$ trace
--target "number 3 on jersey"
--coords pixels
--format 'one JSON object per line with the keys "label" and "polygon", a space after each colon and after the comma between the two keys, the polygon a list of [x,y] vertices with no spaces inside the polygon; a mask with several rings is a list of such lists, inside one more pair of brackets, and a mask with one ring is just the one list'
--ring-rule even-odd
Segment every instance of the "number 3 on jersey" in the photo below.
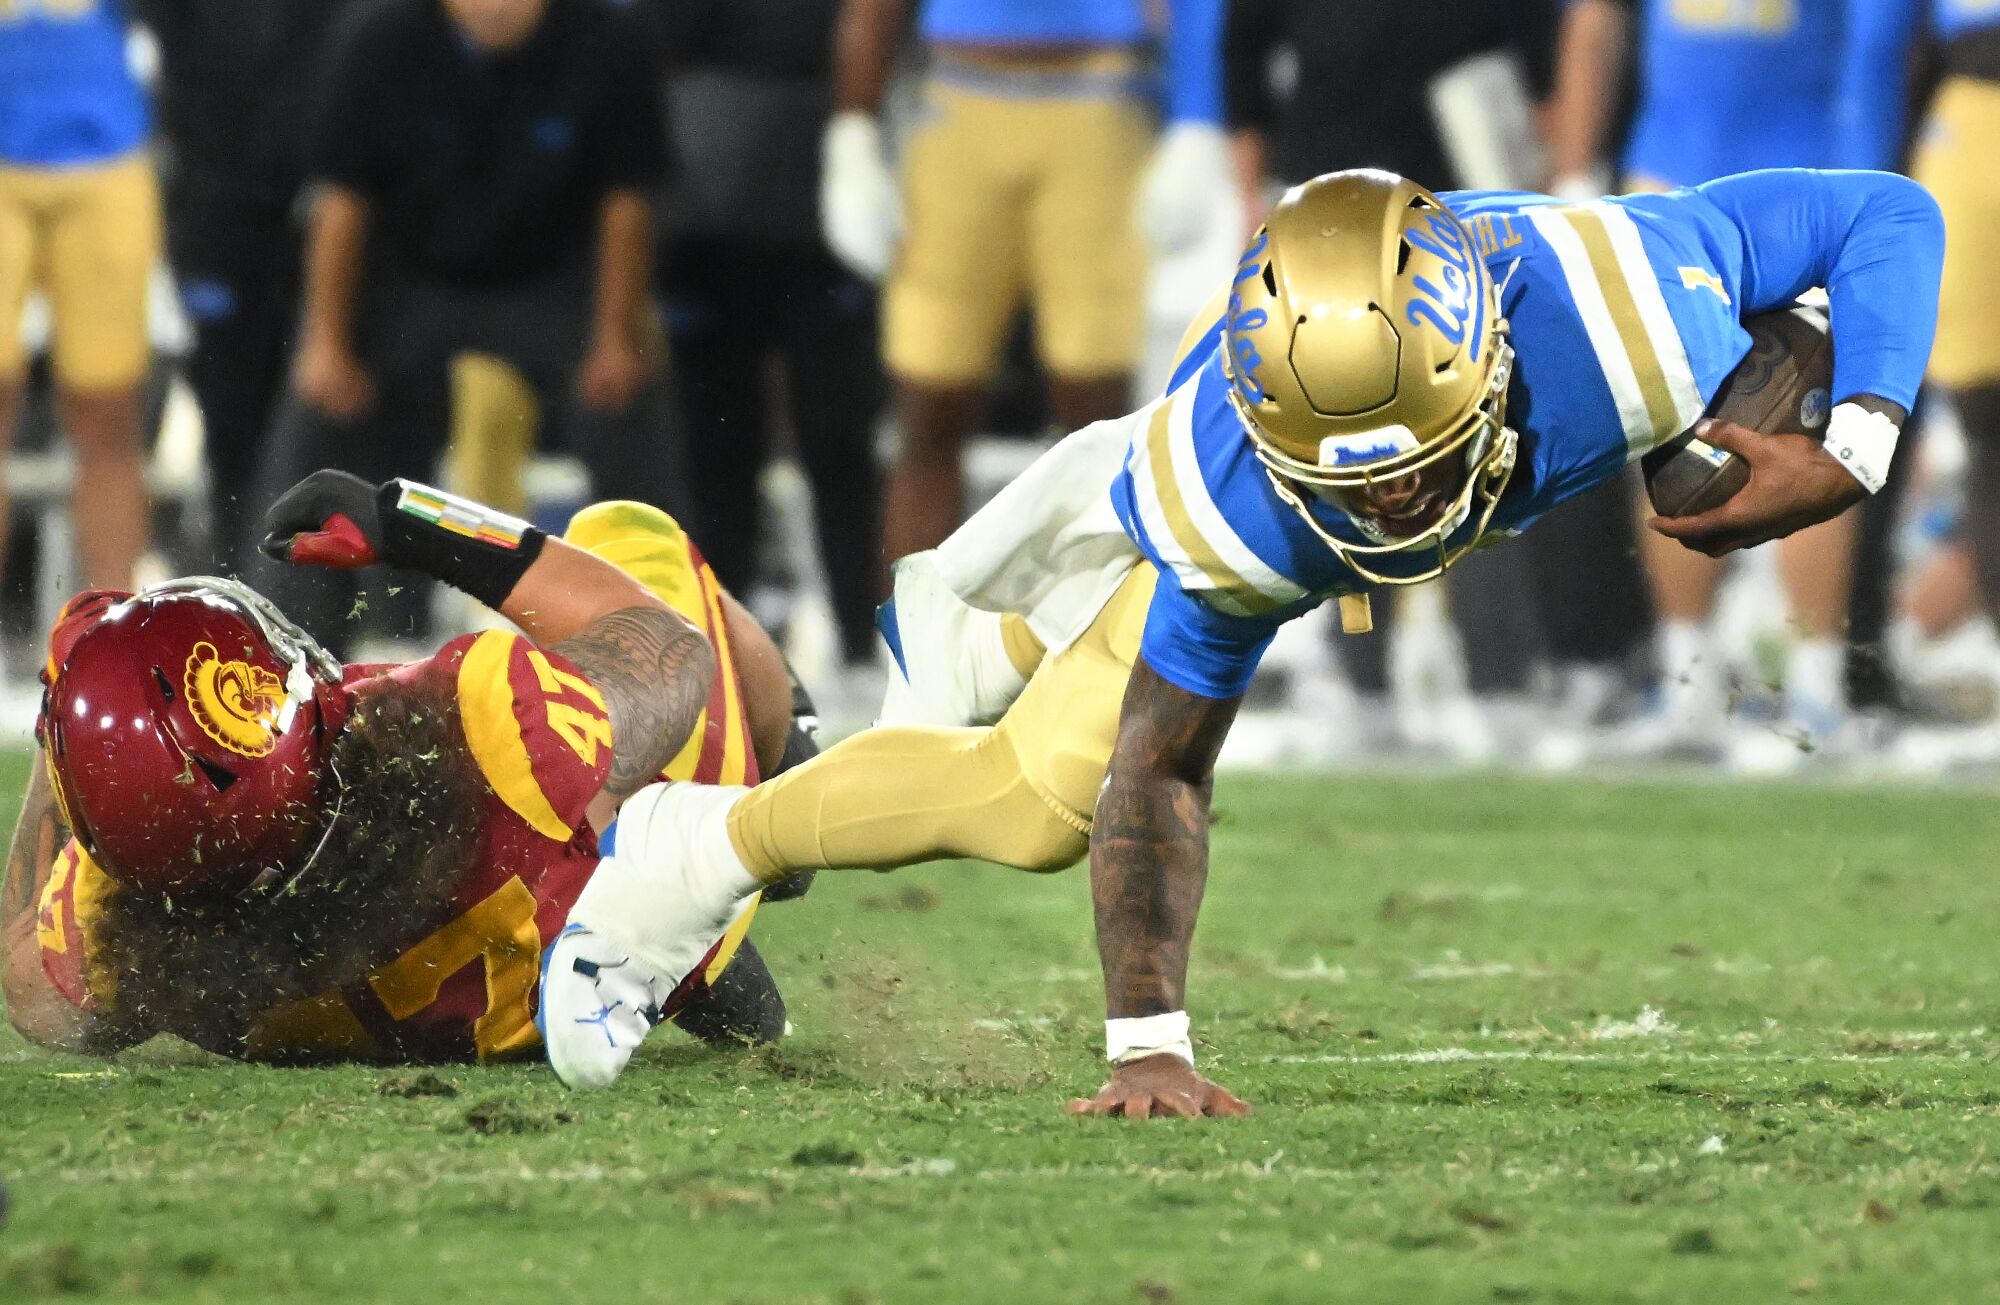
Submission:
{"label": "number 3 on jersey", "polygon": [[[585,679],[553,666],[541,650],[530,650],[527,657],[537,676],[540,688],[547,697],[546,711],[549,728],[568,745],[587,766],[596,766],[599,748],[612,744],[612,730],[604,700],[599,691]],[[576,705],[580,697],[585,705]]]}

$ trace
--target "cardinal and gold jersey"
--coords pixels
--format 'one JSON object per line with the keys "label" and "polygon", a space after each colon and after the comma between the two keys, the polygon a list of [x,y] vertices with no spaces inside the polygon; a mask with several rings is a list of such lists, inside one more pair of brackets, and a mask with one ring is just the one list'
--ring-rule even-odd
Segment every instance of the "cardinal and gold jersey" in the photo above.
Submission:
{"label": "cardinal and gold jersey", "polygon": [[[502,1060],[539,1053],[533,1005],[540,954],[561,929],[600,856],[585,810],[606,781],[612,756],[612,726],[602,694],[573,663],[515,633],[497,630],[453,639],[430,658],[402,665],[349,667],[345,685],[358,693],[382,676],[407,684],[448,685],[460,712],[465,744],[488,790],[476,859],[454,887],[450,921],[351,985],[268,1012],[253,1029],[247,1049],[253,1058],[424,1061]],[[619,563],[703,630],[716,650],[718,670],[707,708],[690,741],[662,778],[752,784],[759,778],[721,608],[721,589],[691,542],[665,514],[635,504],[613,503],[590,508],[573,523],[567,540]],[[117,976],[91,963],[92,937],[115,885],[73,839],[62,851],[41,899],[38,932],[45,970],[64,996],[83,1009],[117,1001]],[[725,968],[750,925],[746,914],[689,977],[679,997],[691,995]]]}

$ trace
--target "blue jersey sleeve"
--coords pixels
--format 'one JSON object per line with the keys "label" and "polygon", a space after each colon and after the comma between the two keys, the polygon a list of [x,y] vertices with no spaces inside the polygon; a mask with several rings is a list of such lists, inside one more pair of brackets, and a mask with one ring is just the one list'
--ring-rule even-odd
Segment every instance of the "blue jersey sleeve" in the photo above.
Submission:
{"label": "blue jersey sleeve", "polygon": [[1168,80],[1166,100],[1167,117],[1170,122],[1220,124],[1222,117],[1222,52],[1223,0],[1169,0],[1165,49],[1165,68]]}
{"label": "blue jersey sleeve", "polygon": [[1944,248],[1944,224],[1936,201],[1916,182],[1888,173],[1774,170],[1730,176],[1695,188],[1695,193],[1715,206],[1741,236],[1743,267],[1739,311],[1745,316],[1785,306],[1806,290],[1821,285],[1829,294],[1835,354],[1834,401],[1869,393],[1911,409],[1927,364],[1935,330]]}
{"label": "blue jersey sleeve", "polygon": [[1234,698],[1243,694],[1277,627],[1268,619],[1236,617],[1222,613],[1182,589],[1172,570],[1162,569],[1149,607],[1139,653],[1157,675],[1189,693],[1212,698]]}
{"label": "blue jersey sleeve", "polygon": [[1923,0],[1851,0],[1847,7],[1838,70],[1838,92],[1832,164],[1840,168],[1889,170],[1897,167],[1901,152],[1907,96],[1906,71],[1910,47],[1922,18]]}

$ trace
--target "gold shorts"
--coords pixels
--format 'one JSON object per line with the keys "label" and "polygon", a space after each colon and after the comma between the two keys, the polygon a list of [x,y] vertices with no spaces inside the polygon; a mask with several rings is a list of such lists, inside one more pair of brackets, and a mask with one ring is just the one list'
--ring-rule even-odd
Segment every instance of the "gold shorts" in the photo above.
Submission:
{"label": "gold shorts", "polygon": [[151,352],[148,334],[148,286],[163,245],[158,183],[150,160],[141,152],[102,165],[54,169],[0,168],[0,382],[17,381],[27,365],[18,327],[30,288],[41,287],[53,309],[53,362],[58,381],[73,389],[117,389],[135,384],[146,374]]}
{"label": "gold shorts", "polygon": [[1135,61],[1124,51],[1109,51],[1050,67],[1002,68],[943,59],[925,89],[923,109],[902,150],[906,230],[885,290],[884,351],[889,368],[901,377],[938,384],[972,384],[989,379],[1023,298],[1033,307],[1038,353],[1049,371],[1064,378],[1095,378],[1132,370],[1142,340],[1146,261],[1134,217],[1138,181],[1153,139],[1148,113],[1131,89]]}
{"label": "gold shorts", "polygon": [[1009,737],[1028,786],[1069,825],[1087,835],[1113,750],[1127,684],[1136,661],[1158,573],[1150,563],[1139,563],[1077,642],[1043,661],[995,729]]}
{"label": "gold shorts", "polygon": [[2000,152],[2000,85],[1961,77],[1948,79],[1939,91],[1916,153],[1911,175],[1930,190],[1942,209],[1947,237],[1938,326],[1929,375],[1944,386],[1961,388],[2000,381],[2000,174],[1993,165]]}

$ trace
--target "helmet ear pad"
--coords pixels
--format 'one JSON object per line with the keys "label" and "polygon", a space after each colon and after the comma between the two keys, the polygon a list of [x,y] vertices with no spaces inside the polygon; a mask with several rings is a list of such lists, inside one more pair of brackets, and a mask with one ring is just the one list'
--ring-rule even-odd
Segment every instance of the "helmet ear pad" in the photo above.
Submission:
{"label": "helmet ear pad", "polygon": [[52,782],[75,835],[106,873],[125,887],[144,894],[239,887],[294,855],[319,825],[321,779],[332,732],[324,728],[318,679],[272,647],[261,625],[226,595],[187,591],[141,594],[110,609],[71,643],[45,694],[41,728]]}

